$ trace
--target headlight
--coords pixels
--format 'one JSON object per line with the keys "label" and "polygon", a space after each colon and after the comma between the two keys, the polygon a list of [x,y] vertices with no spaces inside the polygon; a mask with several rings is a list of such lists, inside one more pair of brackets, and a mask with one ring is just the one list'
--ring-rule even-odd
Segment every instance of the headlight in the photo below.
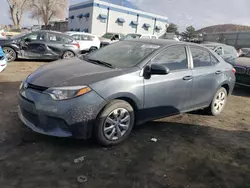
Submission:
{"label": "headlight", "polygon": [[91,88],[90,88],[86,86],[74,86],[70,87],[62,87],[50,88],[43,92],[48,94],[55,100],[64,100],[69,99],[83,95],[91,91]]}

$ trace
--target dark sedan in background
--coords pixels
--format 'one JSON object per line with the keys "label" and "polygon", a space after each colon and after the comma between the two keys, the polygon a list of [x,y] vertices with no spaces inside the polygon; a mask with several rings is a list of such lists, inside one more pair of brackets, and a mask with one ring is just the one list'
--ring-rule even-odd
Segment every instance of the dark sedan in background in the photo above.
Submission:
{"label": "dark sedan in background", "polygon": [[212,50],[220,56],[227,62],[233,65],[235,62],[238,56],[237,50],[232,46],[220,43],[206,42],[207,43],[203,43],[203,45]]}
{"label": "dark sedan in background", "polygon": [[233,65],[236,70],[236,83],[239,85],[247,86],[250,87],[250,52],[241,55],[236,61],[234,65]]}
{"label": "dark sedan in background", "polygon": [[74,39],[67,35],[57,32],[51,31],[47,31],[43,30],[45,31],[40,31],[24,33],[20,34],[4,40],[0,40],[0,46],[2,46],[3,50],[6,55],[7,61],[13,61],[18,58],[23,59],[33,59],[54,60],[62,58],[70,58],[75,56],[80,53],[80,45]]}
{"label": "dark sedan in background", "polygon": [[199,109],[205,109],[213,115],[219,115],[226,105],[228,96],[233,90],[235,82],[234,68],[213,52],[201,46],[189,43],[182,43],[171,40],[141,40],[121,41],[107,46],[86,56],[64,60],[57,61],[40,68],[30,75],[20,86],[19,105],[19,117],[26,125],[36,132],[53,136],[83,138],[89,138],[93,133],[99,142],[104,145],[112,145],[120,143],[128,137],[134,125],[159,118]]}

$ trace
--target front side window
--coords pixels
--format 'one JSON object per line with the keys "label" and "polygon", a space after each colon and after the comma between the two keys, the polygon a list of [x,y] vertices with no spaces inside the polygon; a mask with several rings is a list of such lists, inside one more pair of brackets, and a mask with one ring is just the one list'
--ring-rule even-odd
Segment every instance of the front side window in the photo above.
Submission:
{"label": "front side window", "polygon": [[122,41],[109,45],[104,48],[99,49],[99,50],[89,54],[86,58],[87,61],[100,61],[105,62],[110,64],[115,68],[128,68],[133,67],[135,66],[152,53],[161,47],[160,45],[150,44],[146,44],[142,42],[125,41]]}
{"label": "front side window", "polygon": [[206,50],[196,47],[190,47],[190,48],[192,55],[193,60],[194,68],[203,67],[213,66],[212,65],[211,60],[211,56],[209,52]]}
{"label": "front side window", "polygon": [[166,66],[171,70],[173,71],[176,70],[188,69],[188,62],[185,48],[183,45],[179,45],[177,46],[169,47],[154,58],[152,62],[158,64],[162,64]]}

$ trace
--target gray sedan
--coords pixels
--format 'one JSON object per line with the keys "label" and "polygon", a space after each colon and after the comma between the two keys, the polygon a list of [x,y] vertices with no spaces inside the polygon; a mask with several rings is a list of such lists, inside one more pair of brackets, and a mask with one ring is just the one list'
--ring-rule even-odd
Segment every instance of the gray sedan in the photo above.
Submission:
{"label": "gray sedan", "polygon": [[232,92],[235,82],[235,71],[233,67],[213,52],[206,48],[195,44],[164,40],[135,40],[131,41],[122,41],[115,43],[81,58],[76,58],[57,61],[40,68],[23,81],[20,87],[19,104],[19,117],[26,125],[36,132],[48,135],[62,137],[72,137],[84,139],[94,136],[103,145],[113,145],[121,143],[128,137],[134,125],[159,118],[199,109],[205,109],[213,115],[220,115],[226,104],[228,95]]}

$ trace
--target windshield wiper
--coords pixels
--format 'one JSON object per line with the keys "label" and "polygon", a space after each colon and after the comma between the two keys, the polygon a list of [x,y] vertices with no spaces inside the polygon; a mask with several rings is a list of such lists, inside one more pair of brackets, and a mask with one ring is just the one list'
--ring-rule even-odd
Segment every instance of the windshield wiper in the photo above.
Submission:
{"label": "windshield wiper", "polygon": [[87,61],[100,65],[107,66],[105,67],[113,68],[114,70],[114,66],[111,64],[104,61],[92,59],[86,58]]}

